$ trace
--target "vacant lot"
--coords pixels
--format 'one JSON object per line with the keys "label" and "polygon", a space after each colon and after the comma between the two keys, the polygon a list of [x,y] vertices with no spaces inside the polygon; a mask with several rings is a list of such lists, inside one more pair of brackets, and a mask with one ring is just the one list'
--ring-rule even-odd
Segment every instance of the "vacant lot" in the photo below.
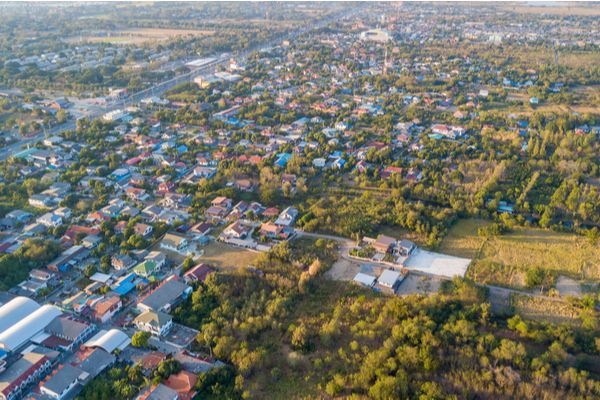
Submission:
{"label": "vacant lot", "polygon": [[474,219],[469,219],[467,220],[461,220],[454,224],[447,235],[442,242],[439,248],[439,252],[460,257],[470,258],[475,259],[484,240],[477,235],[477,230],[490,224],[489,221]]}
{"label": "vacant lot", "polygon": [[123,44],[141,44],[151,42],[165,41],[177,37],[191,37],[212,35],[215,31],[205,30],[183,29],[147,28],[142,28],[138,29],[131,29],[119,31],[111,31],[101,35],[93,35],[69,38],[68,42],[83,42],[100,43]]}
{"label": "vacant lot", "polygon": [[593,16],[600,15],[600,8],[592,5],[588,6],[583,4],[566,3],[561,5],[556,4],[543,6],[519,5],[512,4],[503,6],[502,8],[518,13],[527,14],[537,14],[560,15],[566,15],[571,16],[575,15],[584,16]]}
{"label": "vacant lot", "polygon": [[512,233],[485,240],[477,235],[477,229],[489,223],[479,220],[464,220],[458,222],[450,231],[440,247],[440,252],[474,259],[467,275],[477,281],[484,283],[492,283],[519,288],[523,286],[523,278],[526,270],[533,267],[540,267],[564,275],[576,278],[591,280],[600,279],[600,247],[593,245],[585,238],[573,234],[548,231],[540,229],[531,229],[517,228]]}
{"label": "vacant lot", "polygon": [[253,264],[260,253],[217,242],[212,242],[204,247],[203,246],[204,254],[200,257],[200,261],[221,268],[236,268],[245,267]]}
{"label": "vacant lot", "polygon": [[579,325],[580,323],[579,317],[580,312],[571,305],[565,302],[556,301],[544,298],[540,298],[516,294],[512,294],[510,300],[511,305],[518,314],[526,318],[532,319],[545,322],[558,323],[565,323]]}

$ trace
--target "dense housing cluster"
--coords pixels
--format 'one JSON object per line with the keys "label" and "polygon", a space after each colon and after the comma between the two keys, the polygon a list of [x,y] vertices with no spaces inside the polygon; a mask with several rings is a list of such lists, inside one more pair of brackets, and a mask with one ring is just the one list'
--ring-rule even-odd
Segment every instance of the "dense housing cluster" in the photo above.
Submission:
{"label": "dense housing cluster", "polygon": [[[339,397],[398,398],[592,398],[600,396],[598,321],[600,241],[600,12],[596,5],[540,7],[508,4],[451,5],[445,4],[166,3],[157,5],[0,4],[7,23],[0,27],[0,321],[0,399],[143,399]],[[35,10],[36,28],[24,16]]]}

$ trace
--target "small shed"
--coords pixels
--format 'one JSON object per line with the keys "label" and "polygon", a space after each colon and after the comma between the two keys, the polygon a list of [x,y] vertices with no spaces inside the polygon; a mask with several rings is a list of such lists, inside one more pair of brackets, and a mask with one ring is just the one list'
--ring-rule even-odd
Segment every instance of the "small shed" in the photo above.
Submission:
{"label": "small shed", "polygon": [[353,281],[367,287],[373,287],[376,281],[376,278],[370,275],[363,273],[359,272],[353,279]]}

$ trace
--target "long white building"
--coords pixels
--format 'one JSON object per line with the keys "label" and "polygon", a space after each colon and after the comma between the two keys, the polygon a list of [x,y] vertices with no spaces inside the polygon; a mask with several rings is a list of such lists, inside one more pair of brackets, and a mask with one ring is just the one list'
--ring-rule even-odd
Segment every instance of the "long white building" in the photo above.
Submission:
{"label": "long white building", "polygon": [[44,305],[39,308],[4,331],[0,335],[0,349],[10,353],[17,350],[46,328],[54,319],[63,313],[57,307],[50,305]]}
{"label": "long white building", "polygon": [[40,308],[40,305],[32,299],[21,296],[13,299],[0,307],[0,333],[5,331],[20,321]]}

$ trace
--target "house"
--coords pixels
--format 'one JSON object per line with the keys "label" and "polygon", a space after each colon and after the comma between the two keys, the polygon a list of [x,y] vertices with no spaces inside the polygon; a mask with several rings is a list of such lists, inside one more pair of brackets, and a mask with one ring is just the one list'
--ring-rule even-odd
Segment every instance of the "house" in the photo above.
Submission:
{"label": "house", "polygon": [[212,200],[211,205],[213,207],[219,207],[224,208],[228,211],[231,209],[232,205],[232,200],[228,198],[223,196],[219,196]]}
{"label": "house", "polygon": [[47,380],[40,386],[41,393],[53,399],[60,400],[67,398],[68,396],[78,384],[86,382],[89,377],[89,374],[81,369],[70,364],[64,364]]}
{"label": "house", "polygon": [[188,247],[188,240],[186,237],[173,233],[168,233],[164,235],[164,236],[160,244],[161,248],[173,251],[180,252],[184,250]]}
{"label": "house", "polygon": [[44,330],[45,334],[49,336],[40,343],[47,347],[56,348],[62,351],[72,351],[78,347],[95,329],[95,325],[74,318],[69,316],[64,315],[58,317],[51,321],[49,325]]}
{"label": "house", "polygon": [[37,222],[49,228],[55,228],[62,225],[63,224],[63,220],[60,216],[53,213],[46,213],[36,219],[36,223]]}
{"label": "house", "polygon": [[316,158],[312,160],[312,165],[317,168],[324,168],[326,165],[326,159],[324,158]]}
{"label": "house", "polygon": [[156,369],[167,357],[165,353],[158,351],[152,351],[144,355],[140,362],[140,364],[145,375],[147,375]]}
{"label": "house", "polygon": [[49,196],[41,194],[33,194],[33,195],[29,197],[28,202],[31,206],[39,208],[47,208],[51,207],[53,203],[53,199]]}
{"label": "house", "polygon": [[20,223],[25,223],[29,221],[32,217],[33,216],[31,213],[21,210],[14,210],[10,212],[4,217],[8,218],[13,219]]}
{"label": "house", "polygon": [[272,218],[278,216],[279,212],[279,209],[275,207],[270,207],[266,209],[265,209],[262,214],[264,218]]}
{"label": "house", "polygon": [[159,383],[158,385],[154,385],[145,391],[136,398],[136,400],[178,400],[178,393],[174,390],[164,385]]}
{"label": "house", "polygon": [[239,179],[235,181],[234,186],[237,190],[243,191],[246,192],[250,192],[254,191],[255,186],[253,182],[248,179]]}
{"label": "house", "polygon": [[373,244],[373,247],[377,252],[382,253],[387,253],[392,250],[392,249],[396,242],[396,239],[393,238],[385,235],[379,235]]}
{"label": "house", "polygon": [[159,269],[154,261],[148,260],[144,260],[144,261],[137,265],[133,270],[133,272],[137,275],[141,277],[148,278],[151,276],[156,274],[159,270]]}
{"label": "house", "polygon": [[191,293],[192,289],[183,282],[176,275],[171,275],[152,291],[149,293],[138,302],[137,307],[140,311],[164,311],[168,312]]}
{"label": "house", "polygon": [[423,176],[422,172],[413,167],[410,167],[408,171],[406,177],[406,179],[411,181],[416,182],[420,181],[423,177]]}
{"label": "house", "polygon": [[143,237],[148,237],[153,231],[153,227],[150,225],[142,223],[136,223],[134,226],[134,233]]}
{"label": "house", "polygon": [[0,398],[4,400],[10,400],[18,398],[23,394],[23,390],[33,383],[39,380],[51,367],[51,361],[46,355],[30,352],[24,354],[22,357],[10,365],[0,376]]}
{"label": "house", "polygon": [[149,260],[154,262],[159,269],[164,267],[166,264],[166,257],[164,253],[157,251],[151,251],[149,254],[144,257],[145,260]]}
{"label": "house", "polygon": [[51,272],[46,270],[36,269],[32,269],[29,274],[29,277],[36,280],[46,282],[50,281],[50,280],[56,275]]}
{"label": "house", "polygon": [[417,248],[416,244],[411,241],[405,239],[401,239],[397,244],[396,247],[398,255],[406,257],[410,255]]}
{"label": "house", "polygon": [[178,373],[172,375],[165,381],[165,385],[177,392],[178,396],[178,400],[190,400],[194,398],[196,394],[195,385],[198,379],[197,375],[192,373],[185,370],[183,370]]}
{"label": "house", "polygon": [[146,192],[144,189],[132,187],[130,187],[126,189],[126,193],[127,197],[133,201],[138,201],[142,202],[148,200],[150,196]]}
{"label": "house", "polygon": [[85,372],[89,374],[89,378],[90,380],[97,376],[107,368],[114,364],[116,360],[116,357],[102,348],[98,347],[91,349],[87,349],[76,354],[76,359],[80,362],[74,366],[76,366]]}
{"label": "house", "polygon": [[210,221],[218,222],[219,221],[224,219],[227,215],[230,209],[218,206],[212,206],[206,209],[204,214],[206,218]]}
{"label": "house", "polygon": [[140,330],[150,333],[155,336],[166,336],[173,326],[172,316],[161,311],[155,311],[149,310],[142,313],[135,318],[134,321],[135,326]]}
{"label": "house", "polygon": [[366,287],[371,287],[375,286],[376,278],[370,275],[360,272],[353,278],[353,281],[357,283]]}
{"label": "house", "polygon": [[395,293],[399,285],[402,281],[406,275],[398,271],[392,270],[384,270],[378,278],[376,287],[381,290],[390,292]]}
{"label": "house", "polygon": [[261,225],[259,233],[262,236],[270,239],[285,240],[289,239],[289,238],[293,232],[293,229],[286,227],[281,226],[271,222],[266,222]]}
{"label": "house", "polygon": [[60,216],[63,220],[67,220],[71,218],[72,214],[72,212],[69,208],[65,207],[60,207],[53,212],[54,214]]}
{"label": "house", "polygon": [[299,213],[297,209],[293,207],[289,207],[284,210],[281,213],[278,217],[275,222],[276,225],[285,226],[292,226],[296,219]]}
{"label": "house", "polygon": [[193,234],[193,235],[197,237],[201,237],[206,235],[209,233],[213,226],[212,224],[205,222],[199,222],[190,228],[189,232]]}
{"label": "house", "polygon": [[186,283],[190,283],[195,281],[199,281],[201,282],[205,281],[208,275],[215,271],[209,266],[206,264],[202,263],[195,266],[186,272],[184,273],[183,277]]}
{"label": "house", "polygon": [[134,266],[136,261],[129,256],[125,254],[116,254],[111,257],[111,264],[115,270],[119,271],[122,270],[126,270]]}
{"label": "house", "polygon": [[388,166],[382,170],[381,174],[381,178],[386,179],[387,179],[394,175],[401,175],[403,170],[400,167]]}
{"label": "house", "polygon": [[95,303],[92,309],[93,318],[100,323],[105,323],[111,319],[122,307],[122,302],[119,296],[108,296],[110,297],[105,297]]}
{"label": "house", "polygon": [[56,258],[48,264],[47,268],[54,272],[65,272],[73,266],[80,264],[83,261],[88,258],[90,254],[90,250],[80,245],[76,245],[78,246],[73,246],[64,251]]}
{"label": "house", "polygon": [[240,221],[236,221],[230,225],[223,231],[222,235],[229,238],[244,239],[248,236],[252,229],[248,225],[244,224]]}
{"label": "house", "polygon": [[101,239],[99,236],[95,235],[89,235],[82,239],[81,244],[83,246],[89,249],[93,249],[97,247],[101,243]]}

